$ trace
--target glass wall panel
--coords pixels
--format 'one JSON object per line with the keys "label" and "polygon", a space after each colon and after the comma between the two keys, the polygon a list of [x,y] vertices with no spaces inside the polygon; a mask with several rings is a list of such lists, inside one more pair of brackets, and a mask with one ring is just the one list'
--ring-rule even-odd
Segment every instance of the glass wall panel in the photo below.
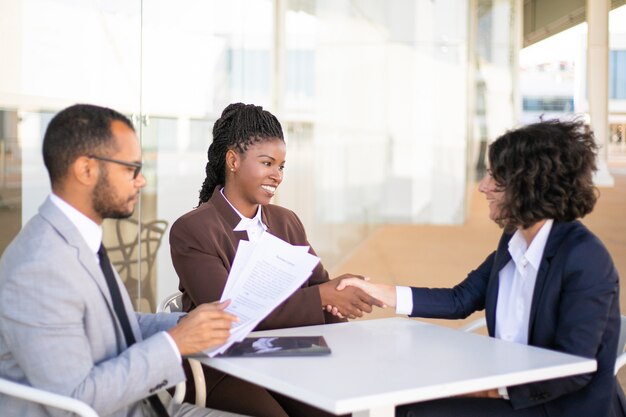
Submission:
{"label": "glass wall panel", "polygon": [[310,239],[326,265],[331,267],[381,223],[457,223],[463,221],[466,181],[468,34],[468,3],[448,1],[395,0],[391,1],[287,0],[285,16],[285,95],[281,108],[282,120],[287,123],[289,135],[287,173],[279,195],[279,202],[296,211],[307,228]]}
{"label": "glass wall panel", "polygon": [[142,100],[143,126],[142,145],[148,183],[142,194],[142,223],[147,224],[157,221],[167,222],[168,226],[156,254],[150,293],[160,300],[177,289],[178,279],[172,265],[168,243],[169,227],[177,218],[198,205],[198,193],[205,176],[206,153],[211,140],[212,125],[227,105],[234,102],[255,103],[272,111],[272,73],[274,54],[274,6],[272,0],[238,0],[225,2],[220,0],[156,0],[143,3]]}
{"label": "glass wall panel", "polygon": [[[139,113],[141,9],[140,0],[117,0],[104,2],[65,0],[16,0],[0,2],[0,55],[2,63],[2,76],[0,80],[0,220],[1,228],[0,253],[24,224],[36,213],[39,206],[50,192],[50,186],[41,155],[41,142],[46,128],[53,115],[64,107],[78,102],[105,105],[130,115]],[[130,242],[138,238],[138,228],[135,222],[118,225],[116,221],[106,221],[104,225],[104,243],[110,250],[111,258],[118,268],[131,293],[136,296],[140,291],[135,282],[128,279],[125,267],[130,265],[130,258],[122,258],[122,251],[115,251],[114,247],[119,246],[118,228]],[[132,257],[132,263],[138,263],[140,255],[136,250]]]}
{"label": "glass wall panel", "polygon": [[21,180],[22,153],[17,131],[18,121],[18,112],[14,109],[10,110],[0,110],[0,231],[0,253],[2,253],[12,239],[19,231],[21,227],[21,217],[22,204],[21,191],[22,187]]}
{"label": "glass wall panel", "polygon": [[[163,0],[143,3],[143,113],[149,115],[148,126],[144,128],[144,150],[151,185],[145,189],[142,209],[145,222],[148,211],[170,223],[197,204],[197,194],[202,182],[212,123],[228,103],[238,101],[263,105],[279,117],[287,135],[287,169],[275,202],[295,211],[302,219],[314,247],[321,254],[326,267],[331,267],[379,223],[395,222],[460,223],[464,218],[467,113],[465,109],[467,86],[468,5],[449,0],[434,3],[428,0],[358,1],[293,0],[282,2],[255,0],[226,2],[189,0],[176,2]],[[164,243],[157,256],[159,298],[176,289],[177,279],[171,264],[168,247]],[[284,20],[274,22],[275,16],[284,16]]]}
{"label": "glass wall panel", "polygon": [[[467,56],[467,5],[459,2],[403,1],[294,1],[289,1],[286,17],[287,81],[284,115],[307,124],[313,157],[311,205],[298,210],[308,224],[320,225],[370,225],[389,222],[418,222],[453,223],[462,221],[465,177],[464,171],[466,115],[465,111]],[[299,71],[298,62],[314,64],[314,72]],[[451,187],[446,193],[437,192],[442,186]],[[289,199],[283,187],[282,201]],[[291,137],[290,152],[296,138]],[[302,131],[301,123],[293,131]],[[289,169],[294,165],[290,156]]]}
{"label": "glass wall panel", "polygon": [[609,98],[615,100],[626,100],[626,50],[611,50],[609,53]]}
{"label": "glass wall panel", "polygon": [[489,143],[516,124],[516,112],[521,103],[516,103],[516,91],[517,55],[519,51],[519,33],[521,22],[519,15],[522,11],[515,8],[522,3],[515,0],[474,0],[471,2],[472,40],[471,65],[468,72],[472,80],[470,87],[471,94],[468,108],[470,112],[470,135],[468,143],[468,184],[472,186],[475,179],[479,179],[484,175],[486,150]]}
{"label": "glass wall panel", "polygon": [[[168,237],[171,222],[197,205],[213,123],[227,104],[239,101],[261,105],[277,115],[285,130],[288,150],[286,176],[274,202],[296,211],[305,225],[311,242],[329,270],[380,223],[458,223],[464,221],[468,161],[476,165],[479,144],[511,125],[512,0],[439,0],[350,0],[178,0],[122,1],[24,0],[0,3],[0,39],[0,53],[4,64],[0,87],[0,223],[4,226],[0,245],[6,245],[50,191],[40,154],[42,135],[53,113],[78,101],[110,106],[132,116],[141,139],[147,183],[133,219],[105,222],[105,243],[139,310],[154,310],[158,300],[176,290],[178,281],[170,260]],[[480,127],[481,135],[468,134],[468,123]],[[474,48],[479,52],[476,65],[470,65]],[[477,109],[468,120],[468,102]]]}

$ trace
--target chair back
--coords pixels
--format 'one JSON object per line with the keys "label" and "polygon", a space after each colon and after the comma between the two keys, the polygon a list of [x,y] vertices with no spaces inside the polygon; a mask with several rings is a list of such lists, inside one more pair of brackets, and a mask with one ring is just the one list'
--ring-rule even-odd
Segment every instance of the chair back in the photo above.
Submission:
{"label": "chair back", "polygon": [[[195,387],[196,396],[194,403],[199,407],[206,407],[206,383],[201,363],[197,360],[192,358],[187,358],[191,371],[193,383]],[[182,292],[176,292],[166,297],[158,306],[156,312],[182,312]],[[177,404],[182,403],[185,397],[186,391],[186,382],[184,381],[176,385],[173,401]]]}
{"label": "chair back", "polygon": [[119,219],[115,221],[115,238],[107,239],[107,251],[113,265],[117,270],[121,278],[125,284],[136,310],[141,311],[154,311],[157,302],[153,289],[156,281],[153,272],[158,250],[168,226],[168,222],[164,220],[156,220],[148,222],[139,222],[131,217],[126,219]]}
{"label": "chair back", "polygon": [[182,305],[182,292],[176,292],[166,297],[158,306],[156,312],[183,312]]}
{"label": "chair back", "polygon": [[98,417],[97,413],[91,407],[85,403],[76,399],[36,388],[22,384],[2,378],[0,378],[0,393],[47,406],[69,411],[76,414],[81,417]]}

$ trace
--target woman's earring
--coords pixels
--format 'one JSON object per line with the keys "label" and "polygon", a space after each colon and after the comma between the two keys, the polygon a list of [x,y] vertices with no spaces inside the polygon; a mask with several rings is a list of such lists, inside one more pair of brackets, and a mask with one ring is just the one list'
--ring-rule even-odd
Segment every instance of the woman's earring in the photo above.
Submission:
{"label": "woman's earring", "polygon": [[230,171],[233,172],[235,171],[234,168],[230,168]]}

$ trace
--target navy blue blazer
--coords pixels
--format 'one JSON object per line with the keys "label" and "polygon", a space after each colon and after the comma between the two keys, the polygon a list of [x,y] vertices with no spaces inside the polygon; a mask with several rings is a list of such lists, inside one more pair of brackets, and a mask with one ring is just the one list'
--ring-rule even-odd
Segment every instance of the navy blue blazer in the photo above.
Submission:
{"label": "navy blue blazer", "polygon": [[[622,416],[621,401],[623,394],[613,374],[620,327],[619,290],[618,275],[608,251],[596,236],[578,221],[563,223],[554,222],[548,238],[537,276],[531,307],[528,334],[528,344],[598,360],[597,371],[593,373],[508,387],[509,397],[515,409],[541,405],[549,417],[592,416]],[[463,281],[451,289],[412,288],[413,302],[412,316],[449,319],[464,318],[476,311],[485,309],[488,329],[491,338],[495,334],[499,271],[509,262],[508,242],[513,235],[504,233],[497,248],[484,262]]]}

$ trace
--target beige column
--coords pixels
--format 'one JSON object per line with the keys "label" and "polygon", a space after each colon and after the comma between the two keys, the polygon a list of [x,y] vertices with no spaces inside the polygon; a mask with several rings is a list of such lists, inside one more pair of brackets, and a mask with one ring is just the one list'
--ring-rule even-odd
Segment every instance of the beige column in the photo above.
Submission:
{"label": "beige column", "polygon": [[522,100],[520,88],[520,65],[519,61],[520,52],[523,47],[524,25],[523,26],[524,8],[524,0],[514,0],[511,2],[512,26],[513,35],[511,38],[512,43],[511,46],[513,60],[511,64],[512,68],[512,83],[513,89],[512,93],[513,101],[513,121],[516,123],[521,120],[521,116],[523,111],[522,106]]}
{"label": "beige column", "polygon": [[268,109],[281,120],[281,115],[284,110],[285,80],[286,75],[285,70],[286,48],[285,37],[286,39],[286,16],[287,0],[274,0],[274,28],[272,66],[272,109]]}
{"label": "beige column", "polygon": [[[284,116],[285,79],[286,79],[285,63],[286,59],[286,16],[287,0],[274,0],[274,31],[272,53],[272,67],[271,88],[271,98],[272,108],[266,109],[273,113],[282,124],[283,132],[286,137],[288,128],[287,121]],[[272,201],[273,204],[280,204],[281,192],[279,191]]]}
{"label": "beige column", "polygon": [[614,186],[614,178],[610,175],[607,162],[608,158],[608,48],[608,18],[610,7],[610,0],[586,0],[586,12],[588,27],[587,68],[587,82],[590,122],[596,137],[597,142],[600,147],[598,155],[598,170],[593,180],[597,186]]}

